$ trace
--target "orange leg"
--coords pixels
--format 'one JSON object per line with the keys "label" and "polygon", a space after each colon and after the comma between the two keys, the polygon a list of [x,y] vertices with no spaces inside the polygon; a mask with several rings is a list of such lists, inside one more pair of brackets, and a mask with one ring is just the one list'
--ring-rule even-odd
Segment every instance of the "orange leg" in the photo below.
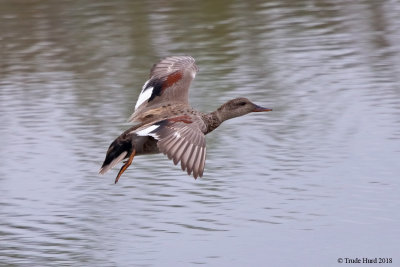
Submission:
{"label": "orange leg", "polygon": [[115,184],[117,183],[120,177],[124,172],[131,164],[136,153],[136,151],[134,148],[133,151],[130,156],[129,158],[121,168],[115,180]]}

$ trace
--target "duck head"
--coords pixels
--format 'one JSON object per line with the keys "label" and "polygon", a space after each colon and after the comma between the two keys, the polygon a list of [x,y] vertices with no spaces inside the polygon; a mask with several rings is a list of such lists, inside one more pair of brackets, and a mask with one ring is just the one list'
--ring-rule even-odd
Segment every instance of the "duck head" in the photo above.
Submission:
{"label": "duck head", "polygon": [[241,98],[236,98],[229,101],[223,104],[217,111],[217,116],[221,119],[219,120],[224,121],[233,118],[245,115],[252,112],[263,112],[272,111],[272,109],[268,108],[262,107],[253,103],[249,100],[247,98],[239,97]]}

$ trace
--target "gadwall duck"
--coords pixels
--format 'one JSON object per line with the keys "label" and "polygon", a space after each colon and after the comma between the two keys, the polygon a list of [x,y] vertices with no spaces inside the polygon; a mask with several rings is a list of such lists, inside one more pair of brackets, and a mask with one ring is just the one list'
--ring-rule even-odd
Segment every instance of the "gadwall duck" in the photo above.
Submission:
{"label": "gadwall duck", "polygon": [[135,155],[140,155],[158,153],[163,153],[177,165],[180,161],[182,170],[186,170],[189,175],[193,174],[194,178],[202,177],[205,165],[206,151],[205,135],[217,128],[223,121],[253,112],[262,112],[271,111],[271,109],[258,106],[245,98],[236,98],[227,102],[215,111],[210,113],[203,113],[195,110],[188,104],[188,93],[190,85],[198,70],[194,59],[189,56],[171,56],[163,59],[152,67],[150,74],[150,78],[144,85],[137,101],[134,112],[128,121],[136,124],[127,130],[111,143],[99,173],[104,174],[120,162],[126,159],[115,180],[116,184],[121,175],[130,165]]}

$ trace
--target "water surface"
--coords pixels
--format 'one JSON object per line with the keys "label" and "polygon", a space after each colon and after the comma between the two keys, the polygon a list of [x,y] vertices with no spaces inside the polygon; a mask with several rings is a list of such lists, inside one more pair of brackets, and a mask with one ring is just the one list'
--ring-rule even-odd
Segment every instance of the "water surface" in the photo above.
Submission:
{"label": "water surface", "polygon": [[[339,257],[392,257],[394,262],[399,261],[400,147],[400,38],[399,10],[397,1],[285,1],[220,1],[3,1],[0,5],[0,258],[1,265],[176,266],[199,264],[210,266],[336,266]],[[130,125],[126,121],[132,112],[138,95],[153,63],[166,55],[192,54],[200,69],[189,94],[192,106],[202,111],[212,111],[225,101],[238,96],[246,97],[261,105],[274,108],[273,112],[249,115],[226,122],[207,137],[207,159],[204,177],[195,181],[162,155],[138,157],[116,185],[112,184],[118,169],[102,177],[97,174],[109,143]]]}

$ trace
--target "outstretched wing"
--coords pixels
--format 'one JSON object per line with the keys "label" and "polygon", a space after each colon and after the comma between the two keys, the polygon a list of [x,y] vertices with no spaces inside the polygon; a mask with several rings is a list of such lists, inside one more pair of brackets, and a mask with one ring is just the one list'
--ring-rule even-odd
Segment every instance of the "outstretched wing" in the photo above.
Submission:
{"label": "outstretched wing", "polygon": [[171,158],[176,166],[180,161],[182,170],[186,170],[189,175],[193,172],[194,178],[201,177],[203,174],[205,164],[206,150],[206,144],[205,137],[198,124],[192,121],[190,117],[186,115],[163,120],[141,128],[136,131],[136,134],[142,136],[151,136],[159,141],[157,144],[160,151],[167,155],[170,160]]}
{"label": "outstretched wing", "polygon": [[128,121],[132,122],[135,121],[138,114],[163,105],[180,103],[181,104],[188,104],[188,92],[190,85],[198,70],[198,68],[195,64],[195,60],[189,56],[173,56],[171,57],[167,57],[163,59],[158,63],[153,66],[150,72],[150,78],[144,85],[136,103],[134,112]]}

